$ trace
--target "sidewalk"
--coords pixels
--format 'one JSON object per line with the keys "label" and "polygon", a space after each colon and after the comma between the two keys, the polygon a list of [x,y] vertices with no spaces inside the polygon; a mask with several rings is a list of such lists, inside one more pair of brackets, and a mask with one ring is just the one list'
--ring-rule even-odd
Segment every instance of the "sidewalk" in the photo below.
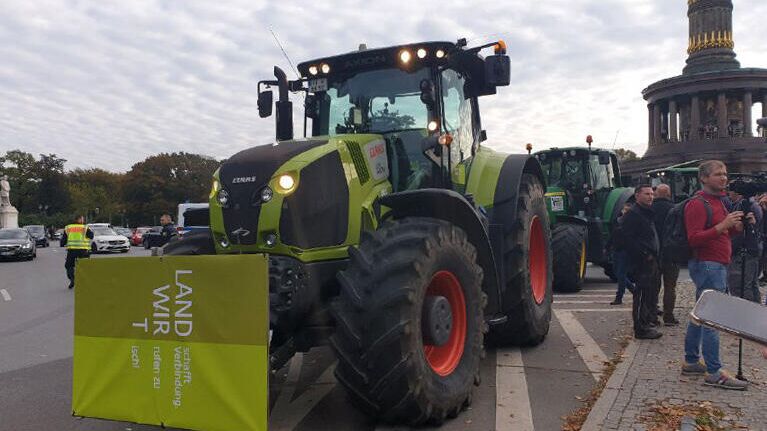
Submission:
{"label": "sidewalk", "polygon": [[[697,418],[700,425],[709,424],[704,430],[739,429],[759,430],[767,428],[767,362],[755,344],[744,343],[743,374],[752,383],[747,391],[724,390],[702,385],[703,377],[681,376],[680,369],[683,359],[683,344],[689,312],[694,304],[694,287],[690,280],[679,282],[677,289],[677,318],[683,323],[676,327],[662,327],[663,337],[658,340],[635,340],[627,347],[624,360],[618,367],[584,425],[583,430],[643,430],[654,431],[677,430],[683,416]],[[720,344],[722,361],[726,369],[733,375],[737,372],[738,342],[735,337],[722,334]]]}

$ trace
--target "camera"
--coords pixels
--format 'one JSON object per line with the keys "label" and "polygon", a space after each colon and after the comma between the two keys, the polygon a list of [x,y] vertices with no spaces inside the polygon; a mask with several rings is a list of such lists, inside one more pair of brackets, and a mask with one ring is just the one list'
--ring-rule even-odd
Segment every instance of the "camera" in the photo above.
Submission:
{"label": "camera", "polygon": [[767,173],[762,173],[757,175],[743,175],[734,180],[729,183],[729,190],[737,193],[743,196],[747,200],[754,196],[758,195],[762,193],[767,193]]}

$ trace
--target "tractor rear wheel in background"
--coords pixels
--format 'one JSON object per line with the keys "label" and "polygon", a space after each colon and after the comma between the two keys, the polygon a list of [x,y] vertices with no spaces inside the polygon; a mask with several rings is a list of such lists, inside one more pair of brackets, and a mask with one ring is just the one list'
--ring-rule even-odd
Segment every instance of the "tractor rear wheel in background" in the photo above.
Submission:
{"label": "tractor rear wheel in background", "polygon": [[576,292],[581,291],[585,275],[587,256],[587,230],[585,226],[569,223],[557,223],[553,228],[551,241],[553,252],[553,290],[559,292]]}
{"label": "tractor rear wheel in background", "polygon": [[477,253],[463,230],[447,222],[435,219],[414,217],[385,222],[380,229],[372,233],[363,233],[359,247],[350,248],[350,261],[347,269],[339,273],[340,295],[332,304],[332,312],[336,322],[336,331],[330,340],[339,362],[334,374],[346,389],[353,403],[368,415],[389,423],[416,425],[427,423],[438,424],[457,415],[470,404],[473,386],[479,383],[479,365],[483,352],[484,319],[483,310],[488,298],[481,289],[483,273],[476,260]]}
{"label": "tractor rear wheel in background", "polygon": [[507,322],[492,327],[489,337],[494,344],[501,345],[511,344],[529,346],[536,345],[542,342],[548,333],[551,317],[552,289],[552,254],[550,246],[550,231],[546,204],[544,198],[545,187],[535,175],[523,174],[517,204],[517,219],[513,224],[514,228],[506,237],[505,263],[508,270],[507,286],[503,299],[503,312],[508,318]]}

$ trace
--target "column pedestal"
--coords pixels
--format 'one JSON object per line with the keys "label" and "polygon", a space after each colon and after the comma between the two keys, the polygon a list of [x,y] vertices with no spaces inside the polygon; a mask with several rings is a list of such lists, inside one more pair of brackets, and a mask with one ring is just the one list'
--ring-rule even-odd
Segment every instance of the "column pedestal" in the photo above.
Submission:
{"label": "column pedestal", "polygon": [[0,207],[0,228],[18,228],[18,212],[16,208],[12,206],[8,207]]}

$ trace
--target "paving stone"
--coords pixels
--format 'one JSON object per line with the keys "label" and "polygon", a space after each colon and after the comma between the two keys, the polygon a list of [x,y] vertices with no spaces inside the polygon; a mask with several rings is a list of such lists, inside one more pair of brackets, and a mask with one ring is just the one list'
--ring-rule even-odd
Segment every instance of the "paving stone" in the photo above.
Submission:
{"label": "paving stone", "polygon": [[[748,429],[762,429],[767,423],[767,365],[758,347],[745,342],[743,352],[743,369],[745,377],[754,382],[746,392],[730,391],[704,386],[702,377],[681,376],[680,369],[684,353],[683,343],[686,330],[686,324],[675,327],[663,327],[664,337],[658,340],[641,340],[634,360],[607,417],[605,429],[613,429],[634,431],[647,429],[647,425],[638,422],[641,416],[647,414],[650,406],[664,401],[672,405],[695,405],[706,401],[723,410],[727,418]],[[720,345],[720,356],[725,367],[733,376],[737,371],[738,343],[735,337],[722,334]],[[681,320],[687,320],[694,303],[694,289],[688,281],[680,283],[677,289],[677,317]]]}

